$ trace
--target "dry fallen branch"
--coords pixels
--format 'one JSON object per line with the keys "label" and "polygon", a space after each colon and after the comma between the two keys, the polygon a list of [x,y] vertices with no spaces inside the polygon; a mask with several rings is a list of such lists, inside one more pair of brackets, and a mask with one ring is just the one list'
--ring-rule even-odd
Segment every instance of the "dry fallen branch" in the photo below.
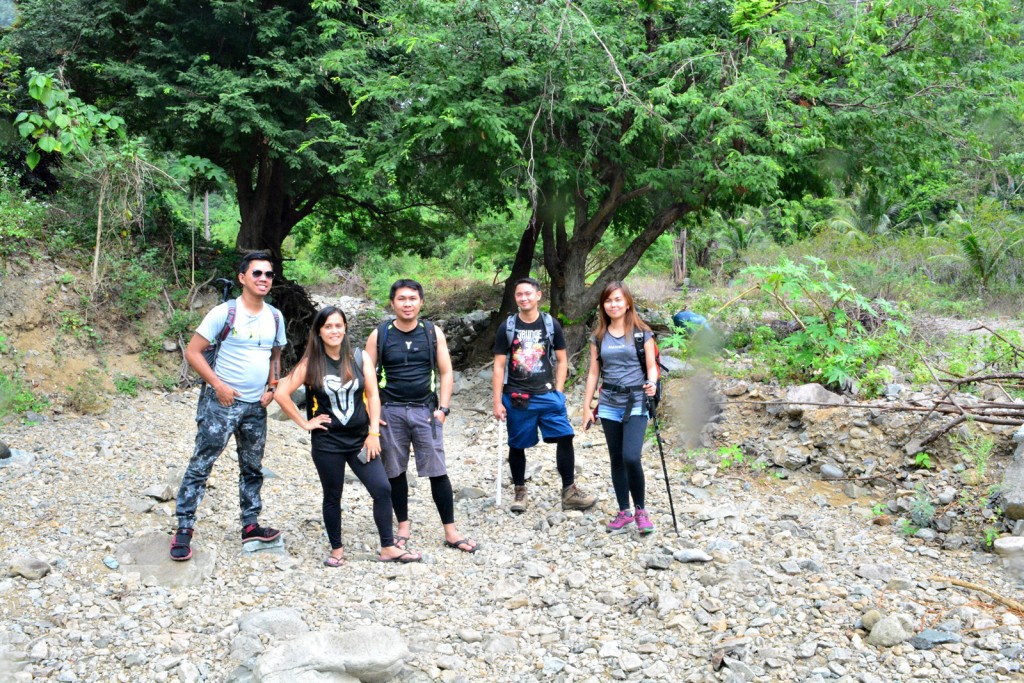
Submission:
{"label": "dry fallen branch", "polygon": [[1005,597],[985,586],[962,580],[956,578],[933,575],[928,580],[943,582],[977,591],[989,596],[1001,604],[1019,613],[1024,614],[1024,603]]}

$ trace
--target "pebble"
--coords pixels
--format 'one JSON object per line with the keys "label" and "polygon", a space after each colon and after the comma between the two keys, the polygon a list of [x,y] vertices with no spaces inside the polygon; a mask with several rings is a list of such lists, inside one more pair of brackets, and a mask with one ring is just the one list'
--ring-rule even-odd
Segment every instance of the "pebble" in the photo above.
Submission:
{"label": "pebble", "polygon": [[[244,554],[238,536],[237,466],[229,451],[217,462],[199,516],[192,561],[172,564],[165,556],[174,522],[173,499],[163,500],[186,464],[194,436],[195,392],[153,392],[137,399],[114,398],[109,412],[98,418],[61,416],[59,432],[52,424],[0,426],[0,440],[32,458],[0,468],[0,542],[9,568],[16,557],[39,563],[36,574],[16,572],[0,580],[0,676],[13,680],[124,681],[249,681],[288,645],[362,625],[398,629],[410,648],[398,680],[455,682],[521,680],[754,681],[1010,680],[1020,674],[1021,620],[969,590],[927,580],[932,575],[963,577],[1005,595],[1019,595],[1014,579],[995,556],[943,550],[870,523],[834,495],[813,503],[809,476],[800,470],[782,483],[719,470],[707,457],[701,465],[679,452],[670,416],[661,425],[680,532],[674,535],[660,467],[648,471],[648,504],[658,530],[650,536],[605,533],[615,508],[601,430],[587,432],[594,448],[577,452],[578,484],[599,497],[598,506],[584,513],[560,511],[553,445],[528,450],[530,505],[521,516],[506,511],[513,490],[504,471],[503,506],[494,508],[494,420],[470,410],[454,411],[445,432],[460,532],[481,542],[481,551],[471,555],[444,549],[427,482],[411,488],[412,549],[427,555],[420,565],[377,564],[377,541],[370,514],[372,501],[357,481],[346,486],[342,507],[347,565],[335,570],[321,565],[327,549],[320,518],[320,487],[303,436],[291,422],[270,421],[266,465],[278,475],[264,484],[261,522],[283,528],[281,555],[264,548]],[[490,374],[464,373],[459,401],[489,394]],[[892,645],[873,644],[878,625],[895,617],[900,638]],[[793,442],[779,442],[780,453],[801,450],[785,416]],[[913,633],[937,613],[945,616],[928,631]],[[722,669],[712,675],[710,657],[721,650]],[[872,438],[877,428],[865,421],[856,427]],[[828,455],[854,474],[857,463]],[[817,410],[800,421],[807,430]],[[735,431],[728,418],[715,426]],[[686,485],[697,471],[701,486]]]}

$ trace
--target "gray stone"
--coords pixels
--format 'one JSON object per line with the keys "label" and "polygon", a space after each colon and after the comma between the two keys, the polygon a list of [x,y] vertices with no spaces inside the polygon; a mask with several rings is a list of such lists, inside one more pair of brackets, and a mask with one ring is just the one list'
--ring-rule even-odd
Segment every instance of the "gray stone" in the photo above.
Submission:
{"label": "gray stone", "polygon": [[915,649],[922,650],[930,650],[936,645],[961,642],[961,635],[932,629],[927,629],[911,638],[909,642]]}
{"label": "gray stone", "polygon": [[164,502],[176,499],[177,489],[173,486],[164,482],[164,484],[156,484],[151,486],[144,491],[142,495],[153,498],[159,501]]}
{"label": "gray stone", "polygon": [[412,655],[397,629],[372,625],[343,633],[322,631],[305,633],[267,651],[258,658],[254,670],[254,678],[261,683],[300,683],[355,681],[366,683],[381,683],[394,677]]}
{"label": "gray stone", "polygon": [[670,568],[674,556],[661,553],[653,553],[651,554],[645,554],[641,556],[641,560],[645,568],[660,570],[666,570]]}
{"label": "gray stone", "polygon": [[259,612],[255,612],[244,615],[238,623],[240,633],[252,633],[258,635],[267,635],[277,639],[285,639],[309,632],[309,628],[305,623],[300,612],[293,608],[281,607]]}
{"label": "gray stone", "polygon": [[[790,388],[787,392],[784,402],[773,403],[768,406],[767,410],[769,414],[776,415],[783,413],[793,417],[800,417],[803,413],[818,410],[829,405],[843,405],[848,403],[847,399],[829,391],[819,384],[812,383]],[[815,404],[827,404],[824,406]]]}
{"label": "gray stone", "polygon": [[935,530],[928,528],[920,528],[914,535],[915,538],[921,539],[927,542],[931,542],[936,540],[937,534]]}
{"label": "gray stone", "polygon": [[869,563],[866,563],[859,566],[854,572],[855,575],[868,580],[878,580],[887,582],[893,578],[894,574],[893,568],[889,566]]}
{"label": "gray stone", "polygon": [[857,499],[869,496],[871,492],[867,488],[860,486],[853,482],[847,482],[843,487],[843,491],[846,496],[851,499]]}
{"label": "gray stone", "polygon": [[826,463],[821,466],[820,473],[822,479],[827,480],[834,480],[841,479],[846,475],[841,468],[832,464]]}
{"label": "gray stone", "polygon": [[0,467],[14,466],[27,467],[33,465],[36,459],[34,455],[30,453],[16,449],[10,449],[10,455],[6,458],[0,459]]}
{"label": "gray stone", "polygon": [[997,539],[993,542],[993,551],[1000,556],[1013,558],[1015,557],[1024,558],[1024,536],[1005,536]]}
{"label": "gray stone", "polygon": [[495,635],[485,639],[483,643],[483,648],[484,652],[499,654],[505,654],[517,651],[518,647],[516,640],[508,636],[500,635]]}
{"label": "gray stone", "polygon": [[697,562],[710,562],[714,559],[712,556],[702,551],[695,549],[682,549],[674,552],[672,556],[676,561],[684,563]]}
{"label": "gray stone", "polygon": [[884,617],[874,625],[865,641],[870,645],[881,647],[892,647],[908,640],[914,635],[912,619],[908,616],[898,613]]}
{"label": "gray stone", "polygon": [[861,625],[865,630],[870,632],[871,630],[883,617],[880,611],[876,609],[871,609],[864,613],[861,618]]}
{"label": "gray stone", "polygon": [[885,396],[891,398],[897,398],[901,396],[905,391],[904,385],[896,383],[887,384],[885,388]]}
{"label": "gray stone", "polygon": [[463,500],[474,500],[484,498],[488,496],[489,493],[478,487],[472,486],[468,486],[460,489],[456,494],[455,499],[460,501]]}
{"label": "gray stone", "polygon": [[746,382],[739,381],[722,389],[722,392],[725,396],[734,397],[740,396],[747,392],[748,386]]}
{"label": "gray stone", "polygon": [[[1002,507],[1005,518],[1011,520],[1024,519],[1024,442],[1019,442],[1014,455],[1004,472],[1000,489],[1002,497]],[[1024,433],[1023,427],[1017,434]]]}
{"label": "gray stone", "polygon": [[164,352],[170,353],[178,350],[178,343],[174,340],[169,339],[165,339],[162,343],[162,348]]}
{"label": "gray stone", "polygon": [[284,557],[290,557],[284,544],[284,537],[280,536],[272,541],[249,540],[241,543],[241,552],[243,556],[259,553],[268,554]]}
{"label": "gray stone", "polygon": [[29,580],[38,580],[50,573],[51,567],[46,561],[39,559],[26,556],[17,556],[10,561],[7,576],[19,576]]}
{"label": "gray stone", "polygon": [[684,374],[690,366],[685,362],[666,354],[661,354],[661,363],[666,374],[678,376]]}
{"label": "gray stone", "polygon": [[946,505],[954,501],[957,496],[957,489],[948,485],[939,493],[937,498],[939,505]]}
{"label": "gray stone", "polygon": [[475,629],[463,628],[458,631],[459,638],[465,642],[470,643],[482,642],[483,638],[481,633]]}
{"label": "gray stone", "polygon": [[639,670],[643,665],[642,659],[636,654],[632,652],[625,652],[618,660],[619,665],[622,670],[628,673]]}
{"label": "gray stone", "polygon": [[193,558],[185,563],[171,560],[168,553],[171,538],[167,533],[155,532],[129,539],[118,546],[113,554],[120,560],[122,571],[138,572],[143,579],[164,587],[179,587],[200,585],[212,576],[217,556],[215,546],[206,547],[202,542],[202,531],[197,529],[191,543]]}

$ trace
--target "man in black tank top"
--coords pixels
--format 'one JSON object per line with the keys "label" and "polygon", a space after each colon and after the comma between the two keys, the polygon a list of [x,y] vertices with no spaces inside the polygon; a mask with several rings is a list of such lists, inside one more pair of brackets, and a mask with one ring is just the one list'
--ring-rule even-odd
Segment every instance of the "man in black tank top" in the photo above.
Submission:
{"label": "man in black tank top", "polygon": [[448,416],[454,376],[445,336],[439,327],[418,318],[423,301],[423,288],[416,280],[400,279],[390,289],[390,302],[397,318],[379,325],[367,339],[366,352],[377,369],[382,407],[381,424],[382,461],[391,484],[393,506],[398,523],[395,539],[402,546],[409,540],[411,525],[408,515],[408,489],[407,472],[411,446],[415,456],[418,477],[429,477],[432,497],[440,515],[445,535],[444,546],[472,553],[477,550],[477,542],[461,535],[455,525],[453,491],[447,472],[443,442],[443,426]]}

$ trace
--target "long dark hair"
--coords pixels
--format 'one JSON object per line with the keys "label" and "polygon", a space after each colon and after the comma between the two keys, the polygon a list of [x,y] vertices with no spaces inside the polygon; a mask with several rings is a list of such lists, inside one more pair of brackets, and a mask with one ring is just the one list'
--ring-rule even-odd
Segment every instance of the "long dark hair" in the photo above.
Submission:
{"label": "long dark hair", "polygon": [[305,384],[315,391],[322,389],[324,378],[327,372],[326,354],[320,334],[322,328],[330,316],[334,314],[339,314],[346,328],[340,347],[340,366],[341,378],[343,383],[350,381],[355,376],[353,359],[349,339],[347,317],[341,309],[333,306],[326,306],[317,312],[312,322],[309,337],[302,360],[306,363]]}
{"label": "long dark hair", "polygon": [[617,290],[621,290],[628,308],[625,318],[626,334],[631,334],[633,330],[651,331],[650,327],[640,318],[636,310],[633,297],[627,286],[622,281],[612,281],[602,290],[599,300],[598,307],[599,319],[594,335],[599,347],[611,321],[611,320],[604,308],[605,301]]}

